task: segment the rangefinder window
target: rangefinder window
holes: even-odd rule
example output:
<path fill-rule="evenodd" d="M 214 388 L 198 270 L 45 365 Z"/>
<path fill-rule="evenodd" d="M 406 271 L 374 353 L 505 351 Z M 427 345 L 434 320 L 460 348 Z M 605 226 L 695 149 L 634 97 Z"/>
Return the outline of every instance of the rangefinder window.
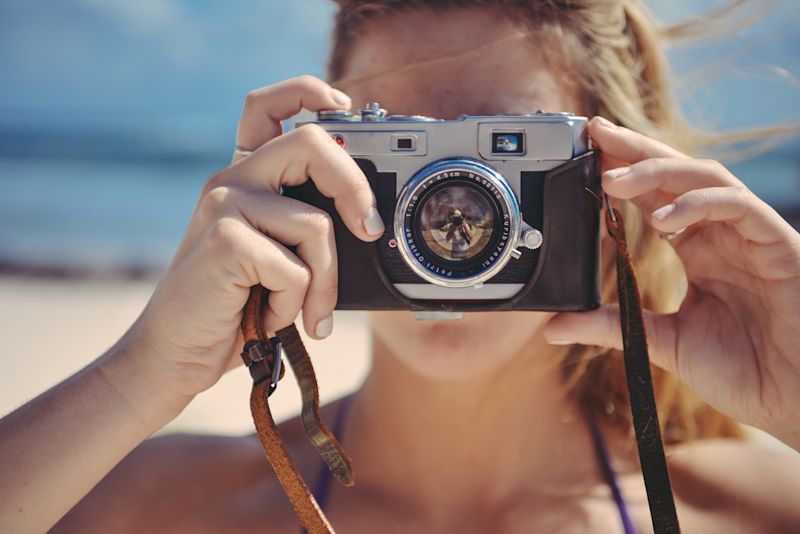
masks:
<path fill-rule="evenodd" d="M 516 132 L 492 132 L 492 154 L 525 154 L 524 137 L 524 132 L 518 131 Z"/>
<path fill-rule="evenodd" d="M 391 135 L 391 147 L 392 151 L 412 151 L 416 150 L 416 137 L 412 135 Z"/>

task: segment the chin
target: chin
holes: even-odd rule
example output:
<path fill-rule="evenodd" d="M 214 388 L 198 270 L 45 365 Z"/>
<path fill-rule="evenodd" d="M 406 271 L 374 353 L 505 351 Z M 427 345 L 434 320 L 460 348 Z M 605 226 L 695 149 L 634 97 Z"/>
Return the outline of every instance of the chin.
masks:
<path fill-rule="evenodd" d="M 468 312 L 459 320 L 428 321 L 416 320 L 412 312 L 406 311 L 369 312 L 370 323 L 375 337 L 400 364 L 417 374 L 433 380 L 456 381 L 484 378 L 503 367 L 522 352 L 552 314 L 548 312 Z M 380 350 L 375 357 L 381 357 Z"/>

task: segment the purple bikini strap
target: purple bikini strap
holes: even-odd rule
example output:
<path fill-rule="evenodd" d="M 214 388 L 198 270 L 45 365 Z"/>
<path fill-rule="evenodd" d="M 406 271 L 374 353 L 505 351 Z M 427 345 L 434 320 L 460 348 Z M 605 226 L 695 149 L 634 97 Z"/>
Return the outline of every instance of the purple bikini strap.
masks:
<path fill-rule="evenodd" d="M 631 520 L 617 482 L 615 474 L 611 467 L 609 458 L 603 438 L 591 414 L 587 410 L 586 415 L 594 444 L 604 475 L 611 490 L 619 511 L 625 534 L 636 534 L 636 531 Z"/>

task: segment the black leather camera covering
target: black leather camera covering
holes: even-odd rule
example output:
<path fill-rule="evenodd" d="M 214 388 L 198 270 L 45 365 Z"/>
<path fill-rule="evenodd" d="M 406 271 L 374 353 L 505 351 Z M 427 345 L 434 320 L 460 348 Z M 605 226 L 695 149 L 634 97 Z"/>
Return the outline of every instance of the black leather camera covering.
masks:
<path fill-rule="evenodd" d="M 336 309 L 351 310 L 434 310 L 439 311 L 586 310 L 598 307 L 600 301 L 599 288 L 600 221 L 601 195 L 599 173 L 599 152 L 590 151 L 549 171 L 537 172 L 522 172 L 519 202 L 523 220 L 543 232 L 543 245 L 535 252 L 523 247 L 521 259 L 511 259 L 501 272 L 485 283 L 524 283 L 522 290 L 513 297 L 505 300 L 410 300 L 398 292 L 391 283 L 427 283 L 408 268 L 397 249 L 389 246 L 390 239 L 394 238 L 393 221 L 396 199 L 396 176 L 392 173 L 379 173 L 368 159 L 355 159 L 376 194 L 377 206 L 387 230 L 377 241 L 370 243 L 363 242 L 350 233 L 335 210 L 332 200 L 320 194 L 311 180 L 299 186 L 284 188 L 283 194 L 321 208 L 330 214 L 333 220 L 339 267 L 339 293 Z"/>

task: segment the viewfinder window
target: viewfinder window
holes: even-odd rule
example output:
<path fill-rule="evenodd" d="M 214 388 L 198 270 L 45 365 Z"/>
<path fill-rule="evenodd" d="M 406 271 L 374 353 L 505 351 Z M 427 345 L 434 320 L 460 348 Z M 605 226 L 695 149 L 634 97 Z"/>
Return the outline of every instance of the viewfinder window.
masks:
<path fill-rule="evenodd" d="M 492 132 L 492 153 L 497 154 L 525 154 L 524 137 L 524 132 Z"/>

